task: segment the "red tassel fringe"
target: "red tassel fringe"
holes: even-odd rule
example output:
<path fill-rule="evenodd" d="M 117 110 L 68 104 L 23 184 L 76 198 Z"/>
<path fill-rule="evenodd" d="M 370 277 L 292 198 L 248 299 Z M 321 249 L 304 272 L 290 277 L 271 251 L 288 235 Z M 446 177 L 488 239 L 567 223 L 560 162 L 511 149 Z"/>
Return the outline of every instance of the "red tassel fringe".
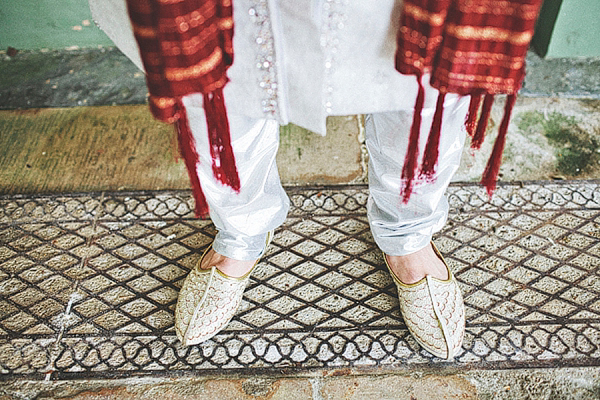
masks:
<path fill-rule="evenodd" d="M 470 100 L 469 108 L 466 119 L 465 125 L 468 135 L 472 138 L 474 137 L 475 129 L 476 128 L 478 111 L 480 107 L 482 96 L 477 94 L 472 94 Z"/>
<path fill-rule="evenodd" d="M 497 179 L 502 159 L 502 154 L 505 146 L 507 130 L 511 115 L 516 99 L 516 94 L 507 95 L 503 119 L 499 129 L 499 132 L 490 158 L 484 172 L 481 183 L 485 186 L 488 194 L 491 197 L 496 187 Z"/>
<path fill-rule="evenodd" d="M 204 107 L 206 118 L 210 145 L 210 149 L 213 162 L 212 168 L 215 178 L 224 184 L 230 186 L 238 193 L 240 189 L 240 181 L 231 144 L 229 125 L 223 95 L 222 89 L 218 89 L 213 92 L 204 95 Z"/>
<path fill-rule="evenodd" d="M 417 168 L 418 154 L 421 120 L 422 120 L 421 113 L 424 105 L 425 91 L 422 82 L 422 76 L 417 74 L 418 86 L 418 93 L 414 109 L 413 121 L 412 123 L 408 148 L 402 172 L 402 179 L 403 183 L 401 191 L 402 203 L 407 204 L 413 190 L 414 179 Z"/>
<path fill-rule="evenodd" d="M 482 145 L 484 140 L 489 118 L 494 100 L 494 95 L 490 94 L 486 94 L 483 103 L 481 115 L 478 122 L 476 131 L 471 143 L 471 147 L 474 149 L 480 149 L 481 145 Z"/>
<path fill-rule="evenodd" d="M 179 149 L 186 166 L 192 187 L 192 191 L 195 202 L 195 212 L 197 217 L 204 217 L 208 215 L 208 206 L 202 190 L 196 168 L 199 160 L 191 130 L 189 126 L 189 122 L 183 105 L 180 100 L 177 105 L 178 108 L 179 118 L 175 124 L 178 136 Z"/>
<path fill-rule="evenodd" d="M 402 184 L 401 193 L 402 203 L 407 204 L 414 189 L 414 181 L 417 164 L 421 122 L 421 114 L 424 104 L 425 95 L 422 80 L 422 75 L 418 74 L 417 77 L 419 88 L 414 110 L 413 120 L 410 133 L 408 148 L 402 172 Z M 483 143 L 494 99 L 494 94 L 487 94 L 473 93 L 471 97 L 468 111 L 465 121 L 465 127 L 472 140 L 471 147 L 478 150 Z M 490 197 L 496 189 L 498 175 L 502 161 L 502 154 L 505 146 L 508 127 L 513 109 L 516 101 L 516 94 L 511 94 L 507 96 L 503 117 L 494 147 L 485 169 L 481 182 Z M 431 183 L 435 178 L 435 170 L 439 157 L 439 148 L 445 93 L 439 93 L 434 117 L 426 146 L 420 172 L 420 178 Z M 483 104 L 479 120 L 477 115 L 483 98 Z"/>
<path fill-rule="evenodd" d="M 438 162 L 439 152 L 439 148 L 444 102 L 446 94 L 444 93 L 439 93 L 437 101 L 435 113 L 425 150 L 424 158 L 422 163 L 420 176 L 425 180 L 430 182 L 434 180 L 435 168 Z"/>

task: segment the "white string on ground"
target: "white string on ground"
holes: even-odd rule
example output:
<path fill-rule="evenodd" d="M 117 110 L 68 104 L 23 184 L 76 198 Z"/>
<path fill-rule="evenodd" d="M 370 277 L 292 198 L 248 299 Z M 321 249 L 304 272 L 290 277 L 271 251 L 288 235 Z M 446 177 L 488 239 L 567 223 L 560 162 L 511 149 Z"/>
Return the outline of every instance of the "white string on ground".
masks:
<path fill-rule="evenodd" d="M 75 281 L 72 292 L 69 297 L 65 312 L 60 315 L 59 321 L 60 325 L 60 329 L 54 344 L 51 349 L 49 362 L 46 368 L 45 378 L 44 381 L 47 382 L 51 381 L 53 375 L 56 370 L 55 365 L 60 353 L 60 345 L 67 327 L 69 326 L 70 319 L 75 317 L 71 312 L 74 304 L 85 297 L 84 295 L 78 292 L 79 286 L 79 281 Z M 86 241 L 86 249 L 91 247 L 97 235 L 97 226 L 98 220 L 104 213 L 103 203 L 105 194 L 102 192 L 99 203 L 92 219 L 92 233 Z M 84 251 L 84 255 L 82 258 L 79 266 L 82 268 L 87 264 L 89 257 L 87 251 Z"/>

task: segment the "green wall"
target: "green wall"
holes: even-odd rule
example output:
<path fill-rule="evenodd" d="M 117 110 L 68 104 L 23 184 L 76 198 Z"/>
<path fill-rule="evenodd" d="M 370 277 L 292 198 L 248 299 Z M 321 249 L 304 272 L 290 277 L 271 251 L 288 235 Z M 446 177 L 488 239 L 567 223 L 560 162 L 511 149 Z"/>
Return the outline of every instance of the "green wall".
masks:
<path fill-rule="evenodd" d="M 533 42 L 534 47 L 540 55 L 547 58 L 570 57 L 595 57 L 600 56 L 600 0 L 545 0 L 540 15 Z"/>
<path fill-rule="evenodd" d="M 31 50 L 44 48 L 55 49 L 63 49 L 71 46 L 88 47 L 95 47 L 99 45 L 113 45 L 109 38 L 94 25 L 88 5 L 87 0 L 0 0 L 0 49 L 5 50 L 10 46 L 20 50 Z M 91 24 L 87 26 L 82 25 L 84 20 L 88 20 Z M 73 26 L 80 26 L 82 30 L 74 30 Z"/>

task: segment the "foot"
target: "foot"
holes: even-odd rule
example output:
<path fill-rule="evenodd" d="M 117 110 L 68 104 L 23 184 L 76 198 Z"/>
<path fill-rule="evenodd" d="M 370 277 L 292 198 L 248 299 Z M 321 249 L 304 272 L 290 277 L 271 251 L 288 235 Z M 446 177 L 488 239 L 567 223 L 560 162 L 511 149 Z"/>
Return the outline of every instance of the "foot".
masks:
<path fill-rule="evenodd" d="M 389 266 L 401 282 L 405 284 L 412 284 L 418 282 L 427 275 L 443 280 L 449 279 L 448 272 L 446 267 L 443 262 L 438 256 L 430 243 L 424 248 L 414 253 L 403 256 L 393 256 L 385 255 Z"/>
<path fill-rule="evenodd" d="M 214 266 L 227 276 L 237 278 L 246 275 L 252 268 L 255 264 L 257 260 L 245 261 L 231 259 L 216 252 L 211 248 L 202 260 L 200 267 L 202 269 L 209 269 Z"/>

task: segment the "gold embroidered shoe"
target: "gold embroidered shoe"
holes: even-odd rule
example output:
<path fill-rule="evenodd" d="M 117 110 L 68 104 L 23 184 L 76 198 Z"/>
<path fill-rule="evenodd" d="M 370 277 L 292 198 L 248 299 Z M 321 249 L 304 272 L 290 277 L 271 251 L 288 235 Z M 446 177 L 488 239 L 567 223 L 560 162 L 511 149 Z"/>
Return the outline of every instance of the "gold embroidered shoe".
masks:
<path fill-rule="evenodd" d="M 209 269 L 200 268 L 202 260 L 213 245 L 210 245 L 205 251 L 196 266 L 192 269 L 184 282 L 178 297 L 175 313 L 175 327 L 177 336 L 184 346 L 194 345 L 205 341 L 211 338 L 224 328 L 230 321 L 241 303 L 243 294 L 251 274 L 259 262 L 259 258 L 248 273 L 241 277 L 230 277 L 214 266 Z M 272 232 L 268 232 L 265 252 L 272 238 Z"/>
<path fill-rule="evenodd" d="M 391 269 L 384 254 L 387 266 L 397 287 L 400 307 L 402 315 L 409 331 L 418 343 L 433 355 L 445 359 L 452 359 L 457 354 L 461 347 L 465 331 L 465 315 L 463 299 L 456 280 L 442 256 L 432 242 L 432 247 L 447 269 L 449 278 L 445 281 L 430 276 L 426 276 L 418 282 L 411 284 L 405 284 L 398 279 Z"/>

